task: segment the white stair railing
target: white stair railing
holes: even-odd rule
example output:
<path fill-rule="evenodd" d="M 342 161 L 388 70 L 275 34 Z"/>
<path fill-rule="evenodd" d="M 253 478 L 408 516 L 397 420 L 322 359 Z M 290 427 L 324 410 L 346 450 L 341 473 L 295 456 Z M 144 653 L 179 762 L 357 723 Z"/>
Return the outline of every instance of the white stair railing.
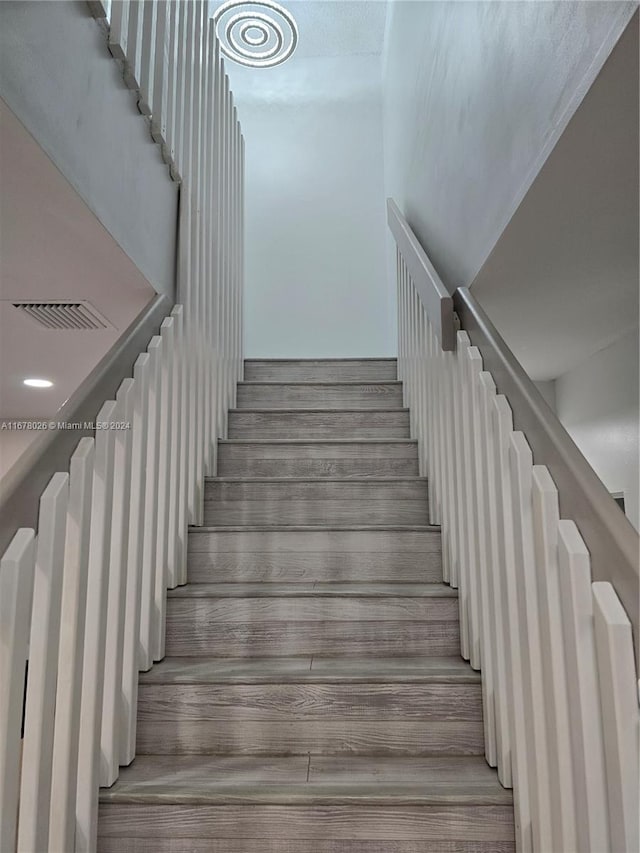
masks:
<path fill-rule="evenodd" d="M 589 550 L 575 522 L 560 518 L 558 490 L 547 466 L 535 463 L 526 435 L 515 429 L 511 402 L 497 390 L 493 375 L 483 368 L 483 357 L 465 330 L 458 330 L 452 301 L 396 205 L 389 201 L 389 223 L 397 244 L 399 359 L 398 374 L 404 384 L 406 404 L 412 407 L 412 434 L 419 442 L 422 470 L 429 477 L 431 522 L 442 526 L 444 580 L 459 590 L 461 653 L 477 669 L 482 669 L 485 753 L 504 786 L 514 788 L 517 850 L 523 853 L 633 853 L 639 849 L 638 739 L 640 721 L 631 617 L 637 620 L 638 561 L 623 555 L 637 553 L 637 537 L 619 512 L 612 515 L 611 565 L 592 567 Z M 594 580 L 592 568 L 623 581 L 630 607 L 628 616 L 610 580 Z M 518 383 L 529 382 L 520 369 Z M 611 500 L 602 486 L 603 501 Z"/>
<path fill-rule="evenodd" d="M 110 786 L 135 754 L 138 673 L 163 657 L 166 589 L 186 582 L 187 524 L 202 524 L 204 476 L 215 471 L 217 438 L 226 434 L 226 411 L 233 405 L 236 383 L 242 376 L 244 144 L 212 22 L 208 20 L 206 2 L 125 2 L 89 4 L 96 14 L 109 13 L 108 42 L 149 121 L 151 131 L 180 186 L 178 286 L 180 300 L 135 363 L 132 378 L 124 378 L 114 400 L 105 402 L 96 419 L 95 437 L 81 439 L 70 461 L 69 473 L 55 474 L 41 496 L 37 530 L 19 529 L 4 554 L 0 566 L 0 850 L 4 853 L 92 851 L 96 849 L 98 786 Z M 24 737 L 21 731 L 27 663 Z"/>

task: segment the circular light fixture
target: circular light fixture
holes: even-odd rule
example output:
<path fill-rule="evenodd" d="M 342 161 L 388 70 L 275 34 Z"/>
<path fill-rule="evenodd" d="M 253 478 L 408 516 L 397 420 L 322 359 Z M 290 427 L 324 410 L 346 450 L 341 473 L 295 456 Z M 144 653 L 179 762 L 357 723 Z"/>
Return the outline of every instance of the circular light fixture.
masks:
<path fill-rule="evenodd" d="M 271 0 L 262 0 L 252 3 L 245 0 L 228 0 L 217 9 L 213 18 L 223 55 L 235 62 L 249 67 L 258 68 L 274 67 L 286 61 L 294 52 L 298 39 L 297 25 L 291 13 L 283 7 Z"/>
<path fill-rule="evenodd" d="M 53 382 L 49 380 L 40 378 L 28 378 L 23 380 L 23 383 L 27 386 L 35 388 L 48 388 L 53 386 Z"/>

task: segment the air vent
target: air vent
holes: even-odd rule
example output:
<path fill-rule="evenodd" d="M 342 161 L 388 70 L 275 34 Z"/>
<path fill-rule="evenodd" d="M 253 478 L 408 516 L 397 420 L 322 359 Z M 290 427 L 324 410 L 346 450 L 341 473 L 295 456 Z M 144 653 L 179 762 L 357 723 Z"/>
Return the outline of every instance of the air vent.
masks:
<path fill-rule="evenodd" d="M 53 330 L 94 330 L 111 328 L 111 326 L 97 311 L 91 304 L 85 301 L 81 302 L 47 301 L 49 302 L 12 302 L 13 306 L 45 328 Z"/>

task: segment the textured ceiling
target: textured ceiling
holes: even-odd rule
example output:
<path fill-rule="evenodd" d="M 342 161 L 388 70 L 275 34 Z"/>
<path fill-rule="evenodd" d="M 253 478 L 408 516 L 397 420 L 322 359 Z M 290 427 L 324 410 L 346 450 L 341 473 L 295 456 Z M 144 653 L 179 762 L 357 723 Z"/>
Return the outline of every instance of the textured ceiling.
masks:
<path fill-rule="evenodd" d="M 293 56 L 280 66 L 257 69 L 245 67 L 226 59 L 226 68 L 242 122 L 242 105 L 254 102 L 266 103 L 284 101 L 290 103 L 310 101 L 318 98 L 335 100 L 351 98 L 366 89 L 380 96 L 382 57 L 387 9 L 387 0 L 288 0 L 282 4 L 296 20 L 299 34 L 298 44 Z M 219 3 L 210 3 L 210 15 L 214 14 Z"/>
<path fill-rule="evenodd" d="M 296 52 L 299 58 L 349 56 L 365 54 L 381 54 L 383 46 L 387 4 L 386 0 L 354 2 L 349 0 L 289 0 L 283 4 L 294 16 L 298 25 L 300 36 L 299 44 Z"/>
<path fill-rule="evenodd" d="M 295 18 L 300 36 L 296 54 L 299 58 L 349 56 L 361 54 L 381 54 L 383 46 L 387 5 L 387 0 L 287 0 L 280 3 Z M 209 10 L 212 17 L 222 3 L 210 2 Z M 260 4 L 245 3 L 239 8 L 258 9 Z"/>

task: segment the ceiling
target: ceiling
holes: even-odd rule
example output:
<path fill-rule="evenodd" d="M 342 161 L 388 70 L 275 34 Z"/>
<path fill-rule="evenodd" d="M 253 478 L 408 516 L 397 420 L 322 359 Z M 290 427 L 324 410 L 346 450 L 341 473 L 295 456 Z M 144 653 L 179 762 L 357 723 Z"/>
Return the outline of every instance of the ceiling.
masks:
<path fill-rule="evenodd" d="M 286 0 L 282 4 L 296 20 L 299 34 L 298 44 L 292 56 L 281 65 L 270 68 L 250 68 L 226 59 L 226 67 L 236 102 L 240 106 L 253 102 L 308 101 L 318 98 L 342 99 L 351 97 L 366 88 L 381 96 L 381 68 L 387 9 L 387 0 Z M 209 14 L 213 15 L 220 4 L 211 1 Z"/>
<path fill-rule="evenodd" d="M 59 409 L 142 309 L 155 295 L 155 291 L 7 106 L 0 99 L 0 364 L 0 419 L 48 418 Z M 88 300 L 108 322 L 109 328 L 89 331 L 46 329 L 13 307 L 12 300 Z M 55 384 L 50 389 L 35 389 L 24 386 L 23 380 L 28 377 L 47 378 Z"/>
<path fill-rule="evenodd" d="M 531 377 L 539 381 L 556 378 L 638 326 L 638 122 L 638 17 L 636 13 L 488 258 L 472 284 L 472 291 Z"/>

